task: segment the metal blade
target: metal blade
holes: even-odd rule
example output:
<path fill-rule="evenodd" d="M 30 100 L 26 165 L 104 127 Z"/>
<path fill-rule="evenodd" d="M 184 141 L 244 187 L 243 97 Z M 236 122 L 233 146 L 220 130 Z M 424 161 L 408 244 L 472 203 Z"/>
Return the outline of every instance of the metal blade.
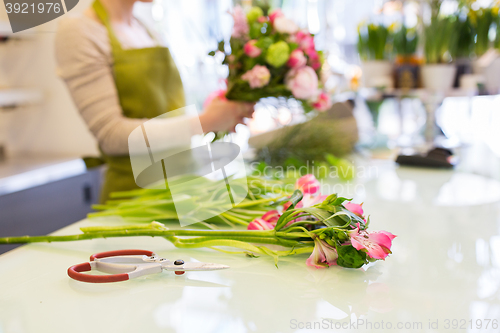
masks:
<path fill-rule="evenodd" d="M 203 271 L 218 270 L 230 268 L 229 266 L 220 264 L 212 263 L 195 262 L 191 262 L 185 263 L 181 265 L 175 265 L 171 262 L 169 262 L 169 263 L 163 266 L 163 269 L 170 271 Z"/>

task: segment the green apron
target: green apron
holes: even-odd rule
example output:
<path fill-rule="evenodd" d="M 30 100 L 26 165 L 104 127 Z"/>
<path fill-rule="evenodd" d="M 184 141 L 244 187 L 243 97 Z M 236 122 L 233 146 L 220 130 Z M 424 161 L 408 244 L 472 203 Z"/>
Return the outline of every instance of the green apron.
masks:
<path fill-rule="evenodd" d="M 96 0 L 93 4 L 93 8 L 98 17 L 107 28 L 112 51 L 114 79 L 124 116 L 131 118 L 146 118 L 150 119 L 185 106 L 184 91 L 179 73 L 168 48 L 164 47 L 154 47 L 139 49 L 122 49 L 121 45 L 114 33 L 110 23 L 108 14 L 100 2 Z M 102 159 L 108 164 L 101 193 L 101 202 L 108 200 L 110 192 L 130 190 L 138 188 L 134 179 L 129 155 L 117 156 L 110 156 L 103 153 L 101 148 Z M 179 115 L 179 113 L 172 112 L 172 116 Z"/>

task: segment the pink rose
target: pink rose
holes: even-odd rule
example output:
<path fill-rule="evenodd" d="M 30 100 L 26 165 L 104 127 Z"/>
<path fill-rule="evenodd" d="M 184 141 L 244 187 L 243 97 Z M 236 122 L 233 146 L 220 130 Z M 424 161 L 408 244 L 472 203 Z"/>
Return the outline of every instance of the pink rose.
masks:
<path fill-rule="evenodd" d="M 311 66 L 314 70 L 317 70 L 321 68 L 321 63 L 319 62 L 313 62 L 312 61 Z"/>
<path fill-rule="evenodd" d="M 307 55 L 309 58 L 309 63 L 311 67 L 315 70 L 319 69 L 321 67 L 321 63 L 319 55 L 317 51 L 313 48 L 312 49 L 308 49 L 305 51 Z"/>
<path fill-rule="evenodd" d="M 277 17 L 281 17 L 284 16 L 284 15 L 281 10 L 282 9 L 278 9 L 280 8 L 273 10 L 269 15 L 269 19 L 271 23 L 274 23 L 274 21 Z"/>
<path fill-rule="evenodd" d="M 232 16 L 234 21 L 234 24 L 232 33 L 232 37 L 238 38 L 242 38 L 246 36 L 249 32 L 249 28 L 246 15 L 243 9 L 239 6 L 235 6 L 233 10 Z"/>
<path fill-rule="evenodd" d="M 312 105 L 314 108 L 321 112 L 328 110 L 331 106 L 331 102 L 329 96 L 325 92 L 321 92 L 318 96 L 316 100 Z"/>
<path fill-rule="evenodd" d="M 295 36 L 295 41 L 299 46 L 302 50 L 304 50 L 315 49 L 314 38 L 314 37 L 307 32 L 302 31 L 298 31 L 296 35 Z"/>
<path fill-rule="evenodd" d="M 247 55 L 252 58 L 258 57 L 262 52 L 262 50 L 256 46 L 257 40 L 250 40 L 244 45 L 243 49 L 246 55 Z"/>
<path fill-rule="evenodd" d="M 293 69 L 289 71 L 285 78 L 285 83 L 292 93 L 295 98 L 302 99 L 309 99 L 314 96 L 318 89 L 318 77 L 314 69 L 308 66 L 307 66 L 296 69 Z"/>
<path fill-rule="evenodd" d="M 302 50 L 296 49 L 290 55 L 290 57 L 286 65 L 292 68 L 299 68 L 305 66 L 307 62 L 307 60 Z"/>
<path fill-rule="evenodd" d="M 298 27 L 295 23 L 295 22 L 283 16 L 281 16 L 275 18 L 273 24 L 274 29 L 278 32 L 280 33 L 289 34 L 294 34 L 298 31 Z"/>
<path fill-rule="evenodd" d="M 255 65 L 252 69 L 243 74 L 241 78 L 246 81 L 248 81 L 251 88 L 253 89 L 262 87 L 268 84 L 270 79 L 271 74 L 267 68 L 267 67 L 260 65 Z"/>

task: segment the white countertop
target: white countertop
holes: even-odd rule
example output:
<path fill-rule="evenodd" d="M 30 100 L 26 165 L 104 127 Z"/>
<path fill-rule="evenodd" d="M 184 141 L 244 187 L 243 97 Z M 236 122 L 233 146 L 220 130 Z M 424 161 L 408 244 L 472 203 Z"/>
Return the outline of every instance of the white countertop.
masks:
<path fill-rule="evenodd" d="M 87 170 L 85 164 L 81 158 L 54 156 L 42 156 L 36 155 L 25 154 L 9 156 L 4 160 L 0 162 L 0 195 L 24 190 L 35 186 L 39 186 L 47 183 L 83 174 Z"/>
<path fill-rule="evenodd" d="M 484 329 L 487 319 L 500 319 L 500 183 L 495 180 L 461 172 L 404 168 L 395 169 L 392 164 L 377 164 L 351 188 L 337 186 L 336 190 L 365 202 L 364 207 L 371 220 L 371 230 L 387 230 L 399 236 L 394 240 L 393 253 L 385 262 L 379 261 L 367 268 L 355 270 L 332 267 L 328 269 L 316 269 L 305 266 L 306 255 L 281 259 L 277 270 L 271 258 L 263 257 L 254 259 L 221 253 L 206 249 L 192 250 L 175 249 L 168 241 L 157 238 L 102 239 L 67 243 L 35 244 L 22 247 L 0 256 L 0 332 L 196 332 L 331 332 L 336 325 L 344 325 L 344 332 L 498 332 L 490 321 L 488 329 Z M 66 273 L 68 266 L 88 260 L 89 255 L 97 252 L 126 248 L 148 249 L 170 259 L 196 260 L 231 265 L 229 270 L 206 272 L 191 272 L 181 276 L 163 273 L 114 284 L 88 284 L 71 280 Z M 101 223 L 84 220 L 61 230 L 59 234 L 77 233 L 79 227 Z M 480 320 L 483 326 L 481 330 L 475 329 Z M 308 324 L 318 329 L 306 329 Z M 350 321 L 357 325 L 348 326 Z"/>

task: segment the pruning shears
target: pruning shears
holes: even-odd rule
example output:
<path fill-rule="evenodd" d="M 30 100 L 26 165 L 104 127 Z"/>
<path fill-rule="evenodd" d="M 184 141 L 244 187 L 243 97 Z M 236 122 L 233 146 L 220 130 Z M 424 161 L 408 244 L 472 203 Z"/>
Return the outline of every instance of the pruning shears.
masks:
<path fill-rule="evenodd" d="M 99 253 L 90 256 L 90 261 L 72 266 L 68 270 L 68 275 L 73 279 L 84 282 L 93 283 L 103 283 L 124 281 L 144 275 L 159 273 L 165 270 L 170 271 L 174 271 L 176 275 L 181 275 L 188 271 L 204 271 L 219 270 L 229 268 L 229 266 L 220 264 L 196 262 L 185 262 L 180 259 L 173 261 L 158 256 L 151 251 L 132 249 L 127 250 L 118 250 Z M 94 270 L 107 273 L 102 275 L 88 274 L 81 273 Z"/>

